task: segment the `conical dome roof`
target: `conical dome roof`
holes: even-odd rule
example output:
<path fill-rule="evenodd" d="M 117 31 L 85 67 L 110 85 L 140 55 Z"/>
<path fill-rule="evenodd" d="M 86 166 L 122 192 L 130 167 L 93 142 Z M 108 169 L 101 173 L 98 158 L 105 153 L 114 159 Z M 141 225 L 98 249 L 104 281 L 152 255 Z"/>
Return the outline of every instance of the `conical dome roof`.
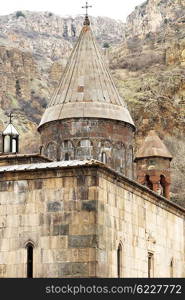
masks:
<path fill-rule="evenodd" d="M 137 153 L 135 159 L 136 162 L 138 159 L 150 157 L 160 157 L 172 159 L 172 155 L 170 153 L 167 148 L 159 137 L 156 133 L 155 130 L 150 130 L 147 137 L 145 139 L 143 143 Z"/>
<path fill-rule="evenodd" d="M 57 88 L 54 93 L 48 106 L 41 120 L 39 127 L 48 122 L 70 118 L 77 118 L 86 117 L 111 119 L 123 121 L 135 126 L 126 106 L 119 94 L 112 79 L 108 69 L 104 62 L 94 38 L 91 28 L 87 22 L 85 22 L 78 40 L 72 52 L 67 65 Z"/>
<path fill-rule="evenodd" d="M 3 135 L 7 135 L 18 136 L 19 134 L 17 130 L 13 125 L 14 124 L 10 123 L 8 125 L 3 132 Z"/>

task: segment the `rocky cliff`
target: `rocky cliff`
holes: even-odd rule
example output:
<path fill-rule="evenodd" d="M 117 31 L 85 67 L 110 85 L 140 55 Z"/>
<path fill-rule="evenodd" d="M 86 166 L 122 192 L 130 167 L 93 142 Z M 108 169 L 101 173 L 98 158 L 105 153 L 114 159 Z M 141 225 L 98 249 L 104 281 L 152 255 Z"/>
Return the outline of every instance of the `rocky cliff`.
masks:
<path fill-rule="evenodd" d="M 113 49 L 111 53 L 111 61 L 110 65 L 113 70 L 113 74 L 121 94 L 127 101 L 137 126 L 136 147 L 142 142 L 143 138 L 150 129 L 155 129 L 165 142 L 174 157 L 172 164 L 172 179 L 173 183 L 172 188 L 172 197 L 182 203 L 185 201 L 185 185 L 184 180 L 185 172 L 184 168 L 185 164 L 185 144 L 184 140 L 185 134 L 185 2 L 178 0 L 148 0 L 140 6 L 136 7 L 135 11 L 128 17 L 125 29 L 125 34 L 123 43 Z"/>

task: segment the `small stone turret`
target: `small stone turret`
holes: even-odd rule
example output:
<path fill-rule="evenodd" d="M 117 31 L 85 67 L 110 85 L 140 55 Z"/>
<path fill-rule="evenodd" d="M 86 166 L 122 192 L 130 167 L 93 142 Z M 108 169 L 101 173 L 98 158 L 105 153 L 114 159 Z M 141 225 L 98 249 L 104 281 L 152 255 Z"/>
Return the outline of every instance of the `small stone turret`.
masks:
<path fill-rule="evenodd" d="M 10 121 L 8 125 L 2 133 L 2 150 L 3 154 L 6 153 L 18 153 L 19 151 L 19 134 L 17 130 L 12 123 L 11 119 L 12 117 L 11 113 L 10 116 Z"/>
<path fill-rule="evenodd" d="M 136 165 L 136 169 L 137 181 L 141 184 L 145 185 L 152 190 L 169 199 L 170 197 L 170 190 L 171 178 L 170 163 L 172 159 L 172 156 L 164 144 L 154 130 L 151 130 L 138 151 L 135 158 Z"/>

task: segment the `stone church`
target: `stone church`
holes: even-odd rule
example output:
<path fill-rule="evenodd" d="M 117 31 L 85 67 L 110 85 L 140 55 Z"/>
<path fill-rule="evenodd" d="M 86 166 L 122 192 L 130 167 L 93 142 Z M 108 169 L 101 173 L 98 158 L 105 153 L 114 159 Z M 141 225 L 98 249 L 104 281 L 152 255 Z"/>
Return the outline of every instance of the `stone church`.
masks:
<path fill-rule="evenodd" d="M 40 154 L 19 154 L 19 133 L 11 121 L 0 135 L 0 273 L 0 277 L 26 277 L 30 278 L 47 277 L 53 278 L 76 277 L 185 277 L 185 209 L 170 200 L 170 163 L 173 158 L 155 131 L 151 130 L 134 156 L 133 145 L 135 126 L 126 105 L 120 96 L 93 35 L 88 16 L 86 15 L 82 31 L 69 59 L 64 72 L 38 127 L 42 141 Z"/>

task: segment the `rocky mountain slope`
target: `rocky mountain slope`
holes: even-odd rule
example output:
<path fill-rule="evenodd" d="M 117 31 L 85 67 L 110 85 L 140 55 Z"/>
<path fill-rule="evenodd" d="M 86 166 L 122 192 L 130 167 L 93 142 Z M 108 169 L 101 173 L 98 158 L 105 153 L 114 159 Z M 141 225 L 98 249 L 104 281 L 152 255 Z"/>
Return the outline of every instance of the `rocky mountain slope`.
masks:
<path fill-rule="evenodd" d="M 109 64 L 116 84 L 121 94 L 126 100 L 137 127 L 136 138 L 136 150 L 149 129 L 156 129 L 159 134 L 169 148 L 174 157 L 172 164 L 172 178 L 173 182 L 172 189 L 172 199 L 181 203 L 185 202 L 185 184 L 184 180 L 185 172 L 184 168 L 185 162 L 185 58 L 185 5 L 184 0 L 148 0 L 136 8 L 128 18 L 126 24 L 107 18 L 92 18 L 91 23 L 100 47 L 104 46 L 109 47 Z M 6 125 L 8 119 L 7 114 L 10 110 L 14 111 L 14 122 L 21 134 L 21 152 L 39 151 L 39 136 L 36 129 L 42 113 L 60 77 L 66 63 L 67 58 L 79 34 L 83 21 L 83 17 L 77 16 L 74 20 L 70 17 L 61 18 L 49 12 L 39 13 L 24 11 L 5 16 L 0 16 L 0 129 Z"/>
<path fill-rule="evenodd" d="M 141 142 L 143 138 L 150 129 L 155 129 L 165 142 L 174 157 L 172 164 L 172 193 L 172 198 L 179 201 L 180 203 L 185 202 L 185 183 L 184 179 L 185 175 L 185 107 L 185 2 L 180 0 L 148 0 L 140 6 L 136 7 L 135 11 L 128 17 L 125 29 L 125 35 L 123 43 L 112 50 L 111 57 L 111 66 L 115 80 L 122 96 L 126 99 L 136 123 L 137 127 L 136 142 L 137 147 Z"/>

